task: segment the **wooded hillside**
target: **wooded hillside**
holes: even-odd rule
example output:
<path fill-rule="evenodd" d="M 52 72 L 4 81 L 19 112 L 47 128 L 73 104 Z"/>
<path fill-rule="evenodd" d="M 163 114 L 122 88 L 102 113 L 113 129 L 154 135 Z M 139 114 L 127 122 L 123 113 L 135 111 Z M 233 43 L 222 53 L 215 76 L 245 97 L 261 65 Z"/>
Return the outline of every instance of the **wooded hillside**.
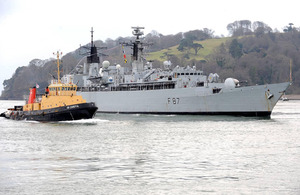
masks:
<path fill-rule="evenodd" d="M 227 29 L 231 33 L 232 37 L 215 37 L 212 30 L 207 29 L 195 30 L 183 33 L 178 33 L 174 35 L 163 35 L 154 30 L 145 36 L 145 41 L 154 44 L 146 49 L 147 56 L 147 60 L 153 60 L 154 67 L 162 67 L 163 61 L 170 60 L 173 67 L 178 65 L 183 66 L 197 66 L 198 69 L 203 69 L 205 74 L 214 73 L 218 73 L 222 79 L 233 77 L 241 81 L 247 81 L 248 85 L 284 82 L 289 80 L 290 68 L 290 61 L 293 63 L 292 72 L 293 84 L 288 90 L 287 94 L 300 94 L 300 83 L 299 79 L 300 75 L 300 30 L 291 24 L 284 28 L 284 32 L 273 30 L 267 25 L 262 22 L 251 22 L 246 20 L 229 23 Z M 4 90 L 0 99 L 23 99 L 23 95 L 29 95 L 29 88 L 38 84 L 40 87 L 37 92 L 42 94 L 44 89 L 52 78 L 51 74 L 56 76 L 56 65 L 54 59 L 45 60 L 33 59 L 28 65 L 17 68 L 12 78 L 4 81 Z M 101 61 L 108 60 L 113 64 L 115 63 L 124 66 L 130 66 L 130 61 L 126 64 L 123 63 L 123 53 L 122 48 L 119 43 L 122 41 L 128 41 L 133 39 L 133 37 L 121 37 L 115 40 L 108 39 L 104 42 L 100 40 L 95 42 L 96 46 L 107 47 L 107 49 L 102 49 L 101 52 L 107 55 L 101 57 Z M 84 51 L 78 49 L 67 54 L 62 59 L 62 70 L 63 74 L 69 73 L 78 63 L 83 64 L 84 59 L 82 55 Z M 125 48 L 126 56 L 130 56 L 131 52 L 130 48 Z"/>

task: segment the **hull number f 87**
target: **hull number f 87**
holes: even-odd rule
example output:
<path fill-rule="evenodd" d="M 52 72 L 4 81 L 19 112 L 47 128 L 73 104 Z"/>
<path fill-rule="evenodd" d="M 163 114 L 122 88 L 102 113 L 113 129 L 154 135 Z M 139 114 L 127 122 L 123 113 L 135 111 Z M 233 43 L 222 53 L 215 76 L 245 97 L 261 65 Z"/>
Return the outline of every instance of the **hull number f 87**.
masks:
<path fill-rule="evenodd" d="M 179 98 L 168 98 L 167 103 L 170 104 L 179 104 L 180 100 Z"/>

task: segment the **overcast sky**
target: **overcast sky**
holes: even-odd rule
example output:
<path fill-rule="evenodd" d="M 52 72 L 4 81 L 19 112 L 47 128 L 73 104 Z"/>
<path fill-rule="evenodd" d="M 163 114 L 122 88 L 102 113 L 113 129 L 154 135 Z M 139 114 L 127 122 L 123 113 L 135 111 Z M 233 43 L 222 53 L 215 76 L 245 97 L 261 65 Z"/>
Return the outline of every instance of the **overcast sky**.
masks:
<path fill-rule="evenodd" d="M 90 29 L 94 26 L 94 39 L 104 41 L 108 38 L 114 39 L 120 36 L 131 36 L 131 26 L 145 26 L 145 34 L 155 30 L 164 35 L 174 34 L 191 30 L 207 28 L 215 31 L 215 35 L 222 35 L 227 36 L 228 32 L 226 28 L 227 24 L 231 23 L 237 20 L 261 21 L 267 24 L 273 29 L 277 28 L 280 31 L 291 22 L 298 28 L 300 25 L 300 2 L 295 0 L 253 0 L 249 1 L 235 0 L 150 0 L 146 1 L 140 0 L 0 0 L 0 90 L 4 89 L 2 84 L 5 79 L 9 79 L 12 75 L 17 67 L 22 66 L 27 66 L 30 61 L 35 58 L 46 59 L 53 57 L 52 53 L 57 50 L 67 53 L 79 48 L 79 44 L 87 44 L 90 40 Z"/>

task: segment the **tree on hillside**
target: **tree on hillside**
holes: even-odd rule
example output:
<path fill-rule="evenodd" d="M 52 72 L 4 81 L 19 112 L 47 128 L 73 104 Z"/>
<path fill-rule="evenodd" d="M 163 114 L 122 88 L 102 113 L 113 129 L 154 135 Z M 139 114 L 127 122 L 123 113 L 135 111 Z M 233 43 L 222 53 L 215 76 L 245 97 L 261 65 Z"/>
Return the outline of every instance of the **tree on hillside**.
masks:
<path fill-rule="evenodd" d="M 197 32 L 199 32 L 199 30 L 194 30 L 196 31 L 191 31 L 184 33 L 184 38 L 192 41 L 197 40 Z"/>
<path fill-rule="evenodd" d="M 227 29 L 229 32 L 233 37 L 240 36 L 248 35 L 252 34 L 251 25 L 251 21 L 247 20 L 239 20 L 241 21 L 236 21 L 227 25 Z"/>
<path fill-rule="evenodd" d="M 272 28 L 271 28 L 266 24 L 262 22 L 258 21 L 255 21 L 252 26 L 254 34 L 258 37 L 258 36 L 262 36 L 262 35 L 267 33 L 272 32 Z"/>
<path fill-rule="evenodd" d="M 284 30 L 282 31 L 287 32 L 296 32 L 299 30 L 297 28 L 293 27 L 294 24 L 293 23 L 289 23 L 289 26 L 286 26 Z"/>
<path fill-rule="evenodd" d="M 196 56 L 198 52 L 201 48 L 202 48 L 204 47 L 200 44 L 198 43 L 194 43 L 190 46 L 194 49 L 195 53 Z"/>
<path fill-rule="evenodd" d="M 192 46 L 193 42 L 192 40 L 188 38 L 185 38 L 181 40 L 179 46 L 178 45 L 177 50 L 183 52 L 185 50 L 189 50 Z"/>
<path fill-rule="evenodd" d="M 166 48 L 174 46 L 179 44 L 182 38 L 182 33 L 178 33 L 174 35 L 172 35 L 160 36 L 160 41 L 161 49 L 166 49 Z"/>
<path fill-rule="evenodd" d="M 163 36 L 165 35 L 159 34 L 157 36 L 157 32 L 156 31 L 150 33 L 145 36 L 145 41 L 148 42 L 153 43 L 153 44 L 149 49 L 150 52 L 155 51 L 165 49 L 169 47 L 175 46 L 175 45 L 179 44 L 181 39 L 182 39 L 182 33 L 178 33 L 175 35 L 169 35 Z"/>
<path fill-rule="evenodd" d="M 223 42 L 216 50 L 212 56 L 213 56 L 213 58 L 216 62 L 218 66 L 222 68 L 225 67 L 226 63 L 226 57 L 228 53 L 226 50 L 225 45 Z"/>
<path fill-rule="evenodd" d="M 203 28 L 203 33 L 209 37 L 207 38 L 214 38 L 214 31 L 210 29 L 206 28 Z"/>
<path fill-rule="evenodd" d="M 161 59 L 165 59 L 169 61 L 171 57 L 175 56 L 174 55 L 169 53 L 168 51 L 166 52 L 164 52 L 162 56 L 160 56 Z"/>
<path fill-rule="evenodd" d="M 154 51 L 161 49 L 160 44 L 160 37 L 152 34 L 153 33 L 150 33 L 145 36 L 145 40 L 146 42 L 153 43 L 153 46 L 149 47 L 149 51 L 151 52 Z"/>
<path fill-rule="evenodd" d="M 213 38 L 214 31 L 213 31 L 209 29 L 205 28 L 202 30 L 197 30 L 189 31 L 184 33 L 184 37 L 193 41 L 199 40 L 197 41 L 199 41 L 208 39 Z"/>
<path fill-rule="evenodd" d="M 229 52 L 233 58 L 238 59 L 243 55 L 242 50 L 243 47 L 242 44 L 237 41 L 237 39 L 233 39 L 229 46 Z"/>
<path fill-rule="evenodd" d="M 158 31 L 154 30 L 153 30 L 149 33 L 153 36 L 159 37 L 162 36 Z"/>

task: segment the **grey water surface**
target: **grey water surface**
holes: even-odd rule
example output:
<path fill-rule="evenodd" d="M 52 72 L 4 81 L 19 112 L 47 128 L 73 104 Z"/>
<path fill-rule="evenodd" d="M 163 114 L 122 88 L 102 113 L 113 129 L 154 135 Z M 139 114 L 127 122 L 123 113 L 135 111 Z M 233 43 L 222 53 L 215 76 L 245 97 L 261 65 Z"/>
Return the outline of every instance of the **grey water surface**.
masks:
<path fill-rule="evenodd" d="M 97 114 L 94 119 L 66 122 L 45 123 L 24 121 L 14 121 L 0 118 L 0 194 L 300 194 L 300 101 L 278 102 L 270 119 L 266 118 L 255 118 L 224 116 L 204 116 L 156 115 Z M 0 101 L 0 112 L 16 104 L 23 104 L 23 101 Z"/>

